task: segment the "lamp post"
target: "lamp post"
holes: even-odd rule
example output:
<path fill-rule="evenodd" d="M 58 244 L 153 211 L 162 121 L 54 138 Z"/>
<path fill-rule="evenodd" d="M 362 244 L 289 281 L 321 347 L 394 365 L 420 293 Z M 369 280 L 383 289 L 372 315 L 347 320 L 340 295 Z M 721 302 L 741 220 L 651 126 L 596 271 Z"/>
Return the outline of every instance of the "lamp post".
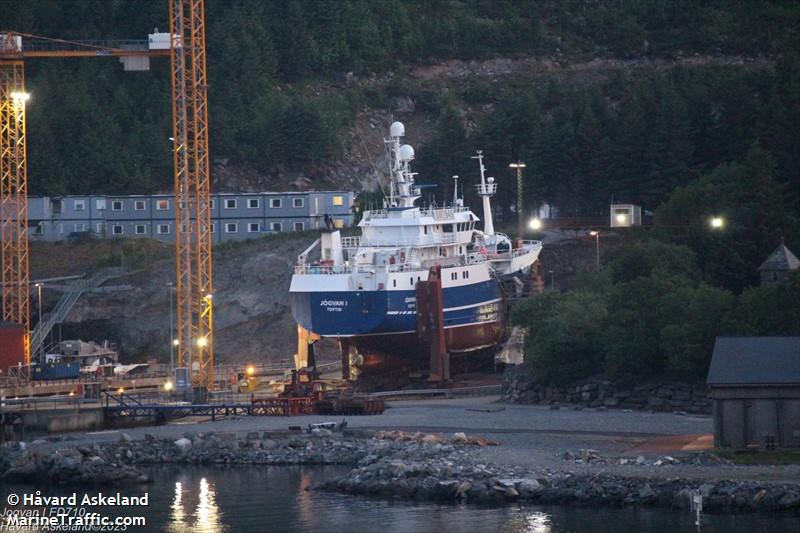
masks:
<path fill-rule="evenodd" d="M 36 283 L 35 286 L 37 288 L 38 300 L 38 318 L 37 327 L 39 327 L 38 324 L 41 324 L 42 318 L 42 293 L 43 283 Z M 44 348 L 44 342 L 41 342 L 37 351 L 40 360 L 42 359 L 41 355 L 43 354 L 41 352 Z"/>
<path fill-rule="evenodd" d="M 174 354 L 175 348 L 178 344 L 179 341 L 174 337 L 174 313 L 173 309 L 174 305 L 173 302 L 174 296 L 174 285 L 171 283 L 166 283 L 169 289 L 170 299 L 169 331 L 170 343 L 170 372 L 174 372 Z"/>
<path fill-rule="evenodd" d="M 523 193 L 522 170 L 526 165 L 524 162 L 518 161 L 517 162 L 509 164 L 509 167 L 516 170 L 517 182 L 517 200 L 516 204 L 518 227 L 518 238 L 522 239 L 523 235 Z"/>
<path fill-rule="evenodd" d="M 595 237 L 596 243 L 596 271 L 599 272 L 600 270 L 600 264 L 599 243 L 600 232 L 596 231 L 592 230 L 594 231 L 590 231 L 590 235 Z"/>

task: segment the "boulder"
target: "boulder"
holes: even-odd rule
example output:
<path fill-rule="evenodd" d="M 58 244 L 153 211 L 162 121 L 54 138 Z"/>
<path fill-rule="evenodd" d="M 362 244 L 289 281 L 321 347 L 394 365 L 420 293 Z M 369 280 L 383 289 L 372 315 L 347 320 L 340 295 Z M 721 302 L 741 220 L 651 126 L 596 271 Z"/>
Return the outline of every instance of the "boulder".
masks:
<path fill-rule="evenodd" d="M 800 494 L 790 491 L 783 495 L 778 501 L 778 506 L 782 509 L 788 509 L 800 506 Z"/>
<path fill-rule="evenodd" d="M 175 446 L 184 453 L 192 449 L 192 441 L 185 437 L 180 438 L 174 441 Z"/>

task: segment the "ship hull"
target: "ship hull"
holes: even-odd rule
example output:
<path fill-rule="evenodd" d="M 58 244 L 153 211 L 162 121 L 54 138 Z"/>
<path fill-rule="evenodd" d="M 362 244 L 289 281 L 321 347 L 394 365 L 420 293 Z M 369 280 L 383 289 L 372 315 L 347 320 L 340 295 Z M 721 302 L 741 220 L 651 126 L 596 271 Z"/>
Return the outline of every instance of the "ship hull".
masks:
<path fill-rule="evenodd" d="M 427 350 L 417 340 L 416 291 L 384 291 L 291 292 L 292 310 L 296 321 L 306 329 L 324 337 L 344 339 L 361 353 L 382 353 L 412 358 L 427 354 Z M 449 352 L 466 352 L 483 349 L 504 340 L 506 311 L 501 288 L 494 279 L 482 282 L 443 289 L 444 317 L 446 344 Z"/>

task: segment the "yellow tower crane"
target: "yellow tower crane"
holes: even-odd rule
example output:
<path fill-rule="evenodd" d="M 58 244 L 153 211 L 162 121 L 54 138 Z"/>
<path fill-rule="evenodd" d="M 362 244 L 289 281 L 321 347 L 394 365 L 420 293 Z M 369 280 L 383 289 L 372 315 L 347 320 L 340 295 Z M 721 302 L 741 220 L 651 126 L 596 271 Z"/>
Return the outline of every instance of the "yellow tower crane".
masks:
<path fill-rule="evenodd" d="M 177 317 L 178 365 L 189 367 L 193 386 L 211 389 L 214 384 L 213 328 L 212 305 L 213 294 L 210 219 L 210 169 L 209 164 L 204 0 L 169 0 L 170 32 L 165 43 L 155 47 L 149 41 L 76 41 L 48 38 L 22 33 L 0 31 L 0 237 L 0 280 L 2 284 L 2 320 L 21 324 L 25 332 L 25 365 L 30 366 L 29 274 L 27 214 L 27 176 L 25 114 L 24 60 L 28 58 L 49 57 L 119 57 L 128 71 L 149 69 L 149 56 L 169 56 L 171 68 L 176 236 Z"/>

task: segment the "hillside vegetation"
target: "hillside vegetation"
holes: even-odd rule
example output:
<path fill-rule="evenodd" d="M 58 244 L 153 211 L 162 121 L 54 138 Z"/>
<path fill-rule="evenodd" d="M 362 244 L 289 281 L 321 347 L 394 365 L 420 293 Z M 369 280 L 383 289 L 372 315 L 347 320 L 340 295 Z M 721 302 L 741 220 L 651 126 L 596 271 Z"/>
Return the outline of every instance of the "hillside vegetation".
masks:
<path fill-rule="evenodd" d="M 247 173 L 300 172 L 319 179 L 346 147 L 341 135 L 365 106 L 388 110 L 386 94 L 412 97 L 434 117 L 442 109 L 442 132 L 449 130 L 448 95 L 404 83 L 409 68 L 453 59 L 476 60 L 498 57 L 543 57 L 561 66 L 602 58 L 671 60 L 698 54 L 779 57 L 797 43 L 800 7 L 786 2 L 555 1 L 413 0 L 398 3 L 385 0 L 291 0 L 284 2 L 231 0 L 206 3 L 212 155 Z M 604 194 L 646 176 L 654 181 L 655 152 L 668 147 L 666 178 L 655 195 L 725 157 L 735 156 L 753 139 L 753 120 L 763 106 L 783 105 L 775 76 L 786 76 L 785 68 L 776 74 L 743 80 L 731 75 L 668 74 L 629 87 L 624 73 L 612 83 L 591 87 L 551 85 L 517 93 L 468 142 L 470 150 L 489 139 L 500 157 L 516 156 L 551 162 L 536 170 L 545 193 L 560 201 L 581 184 L 572 179 L 567 190 L 556 190 L 574 161 L 583 166 L 571 173 L 590 184 L 606 177 L 610 167 L 619 185 L 596 187 L 585 197 L 595 208 Z M 150 73 L 123 73 L 117 61 L 108 59 L 28 60 L 28 88 L 34 95 L 28 112 L 31 191 L 50 194 L 97 192 L 144 193 L 171 188 L 169 78 L 165 59 L 154 59 Z M 168 25 L 167 0 L 145 0 L 134 2 L 35 0 L 24 2 L 0 0 L 3 27 L 40 35 L 73 39 L 143 38 L 157 26 L 164 32 Z M 446 180 L 454 165 L 443 165 L 441 159 L 467 156 L 449 153 L 447 144 L 434 144 L 418 169 Z M 492 100 L 494 91 L 474 86 L 463 98 L 476 102 Z M 714 130 L 709 154 L 697 138 L 707 129 Z M 711 103 L 727 87 L 737 88 L 716 106 Z M 633 165 L 630 160 L 642 148 L 650 157 Z M 520 104 L 527 104 L 511 124 L 505 119 Z M 597 142 L 596 150 L 584 155 L 583 149 Z M 586 176 L 586 168 L 602 167 Z"/>

